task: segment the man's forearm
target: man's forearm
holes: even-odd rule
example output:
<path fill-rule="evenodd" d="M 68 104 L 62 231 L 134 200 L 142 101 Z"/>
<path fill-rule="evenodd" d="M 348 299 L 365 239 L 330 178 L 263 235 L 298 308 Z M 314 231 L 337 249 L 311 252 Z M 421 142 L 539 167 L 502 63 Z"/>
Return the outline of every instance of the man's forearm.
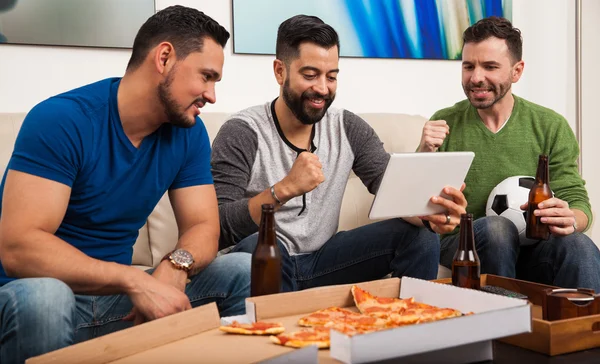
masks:
<path fill-rule="evenodd" d="M 22 235 L 17 241 L 5 236 L 2 242 L 2 264 L 8 276 L 17 278 L 48 277 L 59 279 L 67 284 L 75 293 L 83 294 L 106 295 L 110 294 L 127 293 L 133 286 L 136 275 L 142 272 L 133 267 L 115 263 L 101 261 L 88 256 L 69 244 L 52 234 L 41 230 L 33 230 Z"/>
<path fill-rule="evenodd" d="M 194 258 L 195 262 L 190 273 L 190 277 L 200 272 L 214 260 L 218 250 L 219 230 L 211 224 L 205 223 L 207 224 L 198 224 L 189 229 L 180 237 L 176 248 L 184 249 L 191 253 Z"/>
<path fill-rule="evenodd" d="M 269 188 L 259 194 L 251 198 L 248 202 L 248 208 L 250 215 L 257 226 L 260 225 L 260 221 L 262 213 L 262 204 L 273 204 L 276 212 L 281 206 L 275 199 L 272 194 Z M 281 182 L 274 185 L 274 190 L 278 199 L 284 203 L 294 196 L 292 196 Z"/>

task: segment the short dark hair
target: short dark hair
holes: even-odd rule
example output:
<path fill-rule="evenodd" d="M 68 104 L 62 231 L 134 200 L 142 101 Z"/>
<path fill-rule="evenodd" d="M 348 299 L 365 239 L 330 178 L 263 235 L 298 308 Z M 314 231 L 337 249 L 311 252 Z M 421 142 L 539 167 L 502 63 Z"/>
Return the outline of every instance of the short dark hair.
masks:
<path fill-rule="evenodd" d="M 302 43 L 307 42 L 313 43 L 327 49 L 337 45 L 339 56 L 339 51 L 340 47 L 338 34 L 331 26 L 325 23 L 319 18 L 315 16 L 297 15 L 288 19 L 281 23 L 278 29 L 276 45 L 276 58 L 281 60 L 288 65 L 290 61 L 299 57 L 299 48 Z"/>
<path fill-rule="evenodd" d="M 520 30 L 514 27 L 513 26 L 510 21 L 501 17 L 493 16 L 480 20 L 465 30 L 463 34 L 463 45 L 469 43 L 478 43 L 491 37 L 495 37 L 506 41 L 510 53 L 513 59 L 513 62 L 519 62 L 522 58 L 522 38 Z"/>
<path fill-rule="evenodd" d="M 142 64 L 151 48 L 164 41 L 170 42 L 173 46 L 179 59 L 185 59 L 191 52 L 201 52 L 206 37 L 211 38 L 224 48 L 230 36 L 229 32 L 217 22 L 199 10 L 178 5 L 174 5 L 159 11 L 148 19 L 140 28 L 135 38 L 131 57 L 126 69 L 134 69 Z"/>

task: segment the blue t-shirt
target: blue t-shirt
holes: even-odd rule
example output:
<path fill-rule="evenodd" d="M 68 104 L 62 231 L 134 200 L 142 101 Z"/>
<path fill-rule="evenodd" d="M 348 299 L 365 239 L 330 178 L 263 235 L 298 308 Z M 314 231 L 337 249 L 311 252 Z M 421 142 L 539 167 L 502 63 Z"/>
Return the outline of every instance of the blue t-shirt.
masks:
<path fill-rule="evenodd" d="M 165 123 L 153 133 L 144 138 L 139 148 L 134 147 L 124 132 L 117 108 L 117 95 L 120 79 L 114 78 L 100 81 L 50 98 L 35 106 L 27 115 L 19 132 L 8 168 L 56 181 L 71 187 L 71 194 L 65 216 L 55 235 L 74 246 L 89 256 L 97 259 L 129 265 L 132 259 L 133 247 L 139 231 L 160 199 L 167 190 L 213 183 L 210 167 L 210 144 L 206 128 L 198 117 L 194 127 L 182 128 Z M 0 265 L 0 286 L 11 280 Z M 6 176 L 6 171 L 0 187 L 0 211 Z"/>

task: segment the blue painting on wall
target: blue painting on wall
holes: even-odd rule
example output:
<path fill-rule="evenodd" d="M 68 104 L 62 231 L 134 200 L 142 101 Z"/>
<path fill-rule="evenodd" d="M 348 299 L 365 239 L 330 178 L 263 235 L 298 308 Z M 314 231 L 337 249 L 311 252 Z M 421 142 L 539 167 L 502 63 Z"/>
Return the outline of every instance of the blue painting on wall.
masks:
<path fill-rule="evenodd" d="M 303 0 L 299 1 L 281 0 L 233 0 L 233 41 L 235 53 L 252 54 L 274 54 L 277 29 L 280 23 L 290 17 L 298 14 L 315 15 L 335 28 L 340 37 L 341 56 L 377 58 L 453 59 L 461 59 L 462 33 L 469 26 L 481 19 L 490 16 L 500 16 L 512 20 L 512 0 Z"/>

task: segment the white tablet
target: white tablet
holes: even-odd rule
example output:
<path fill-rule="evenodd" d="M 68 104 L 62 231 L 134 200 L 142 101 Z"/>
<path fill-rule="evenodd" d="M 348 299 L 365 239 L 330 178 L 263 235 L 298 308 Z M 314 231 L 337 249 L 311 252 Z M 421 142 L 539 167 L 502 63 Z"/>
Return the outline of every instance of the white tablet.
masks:
<path fill-rule="evenodd" d="M 474 157 L 474 152 L 436 152 L 416 153 L 392 154 L 383 176 L 381 184 L 372 204 L 369 215 L 369 219 L 383 219 L 395 217 L 425 216 L 446 211 L 443 207 L 430 201 L 431 196 L 440 196 L 447 197 L 442 191 L 445 186 L 451 186 L 459 189 L 464 181 Z"/>

